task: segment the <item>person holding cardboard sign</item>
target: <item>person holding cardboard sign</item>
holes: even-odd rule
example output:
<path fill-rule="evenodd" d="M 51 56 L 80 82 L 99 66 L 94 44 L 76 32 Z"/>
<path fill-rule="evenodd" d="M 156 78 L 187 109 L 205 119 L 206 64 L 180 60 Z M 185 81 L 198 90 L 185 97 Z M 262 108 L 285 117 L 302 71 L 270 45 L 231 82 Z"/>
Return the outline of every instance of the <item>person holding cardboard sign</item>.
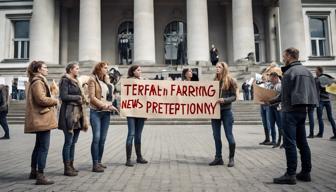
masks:
<path fill-rule="evenodd" d="M 145 119 L 146 118 L 132 117 L 128 117 L 127 116 L 128 133 L 126 141 L 126 161 L 125 165 L 131 167 L 134 165 L 131 161 L 132 148 L 133 140 L 134 139 L 135 150 L 136 152 L 137 157 L 136 162 L 141 164 L 145 164 L 149 162 L 142 157 L 141 148 L 141 137 L 144 125 Z M 141 70 L 140 66 L 136 65 L 132 65 L 128 70 L 128 76 L 127 78 L 141 79 Z"/>
<path fill-rule="evenodd" d="M 234 157 L 236 144 L 235 143 L 234 137 L 232 132 L 234 119 L 231 109 L 231 103 L 235 101 L 237 96 L 236 94 L 237 86 L 235 80 L 231 77 L 229 72 L 228 65 L 224 62 L 220 62 L 216 64 L 216 75 L 214 80 L 220 82 L 220 96 L 216 103 L 220 104 L 220 119 L 212 119 L 211 121 L 216 150 L 216 154 L 215 159 L 208 165 L 212 166 L 219 165 L 223 165 L 224 163 L 222 159 L 222 153 L 221 130 L 221 123 L 223 123 L 225 134 L 229 144 L 229 160 L 228 167 L 234 167 Z"/>

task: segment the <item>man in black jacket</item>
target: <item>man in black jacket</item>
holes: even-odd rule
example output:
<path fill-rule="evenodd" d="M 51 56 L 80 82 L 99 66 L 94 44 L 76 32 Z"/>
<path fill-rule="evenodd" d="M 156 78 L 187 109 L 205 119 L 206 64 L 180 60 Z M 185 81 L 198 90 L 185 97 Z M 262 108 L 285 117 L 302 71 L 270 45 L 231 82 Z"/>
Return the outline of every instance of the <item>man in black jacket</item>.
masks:
<path fill-rule="evenodd" d="M 283 75 L 281 93 L 281 108 L 283 112 L 283 117 L 282 122 L 284 134 L 284 145 L 286 153 L 287 166 L 287 170 L 285 174 L 278 178 L 274 178 L 274 183 L 279 184 L 296 184 L 296 179 L 303 181 L 311 181 L 310 175 L 311 169 L 311 152 L 306 138 L 305 123 L 307 112 L 307 107 L 317 105 L 318 103 L 318 97 L 314 78 L 310 71 L 303 66 L 298 60 L 299 56 L 299 50 L 292 48 L 288 48 L 283 53 L 283 60 L 285 65 L 282 69 Z M 297 152 L 296 147 L 298 147 L 301 157 L 302 171 L 298 174 L 296 174 L 297 164 Z"/>
<path fill-rule="evenodd" d="M 5 134 L 4 136 L 0 138 L 1 139 L 8 139 L 10 138 L 9 134 L 9 130 L 7 121 L 8 105 L 8 96 L 9 98 L 8 86 L 4 85 L 0 85 L 0 125 L 3 127 Z"/>
<path fill-rule="evenodd" d="M 329 94 L 326 90 L 326 86 L 327 86 L 335 82 L 335 79 L 329 75 L 323 73 L 323 68 L 321 67 L 317 67 L 315 73 L 316 71 L 316 83 L 319 96 L 319 105 L 317 109 L 317 114 L 319 126 L 319 131 L 316 137 L 323 137 L 324 129 L 324 124 L 322 116 L 323 116 L 323 109 L 325 106 L 326 110 L 328 119 L 332 127 L 333 132 L 334 136 L 333 136 L 329 139 L 334 140 L 336 139 L 336 125 L 334 119 L 333 119 L 331 102 L 330 101 Z"/>

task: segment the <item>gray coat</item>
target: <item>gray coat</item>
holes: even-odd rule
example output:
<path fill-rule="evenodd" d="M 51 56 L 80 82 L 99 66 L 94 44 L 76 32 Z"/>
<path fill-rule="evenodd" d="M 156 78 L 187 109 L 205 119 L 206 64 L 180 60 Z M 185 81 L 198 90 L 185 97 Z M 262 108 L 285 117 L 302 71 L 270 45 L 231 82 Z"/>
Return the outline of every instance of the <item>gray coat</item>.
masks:
<path fill-rule="evenodd" d="M 306 106 L 318 106 L 318 96 L 315 81 L 313 76 L 309 70 L 305 67 L 298 61 L 296 61 L 282 68 L 283 75 L 281 93 L 281 99 L 282 111 L 287 112 L 295 111 L 302 112 L 306 111 Z"/>

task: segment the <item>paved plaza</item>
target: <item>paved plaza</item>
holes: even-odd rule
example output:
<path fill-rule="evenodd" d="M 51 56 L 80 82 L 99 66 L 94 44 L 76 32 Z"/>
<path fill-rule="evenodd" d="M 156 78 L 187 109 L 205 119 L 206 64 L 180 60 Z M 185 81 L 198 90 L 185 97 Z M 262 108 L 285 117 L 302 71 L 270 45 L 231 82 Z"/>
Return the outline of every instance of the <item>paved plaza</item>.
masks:
<path fill-rule="evenodd" d="M 133 168 L 124 166 L 125 158 L 125 142 L 127 131 L 127 125 L 110 126 L 103 161 L 108 167 L 104 173 L 91 173 L 91 164 L 90 147 L 92 135 L 90 131 L 86 133 L 82 132 L 77 143 L 75 165 L 80 171 L 78 177 L 69 177 L 63 176 L 63 166 L 61 153 L 63 142 L 63 133 L 58 130 L 52 131 L 50 148 L 47 162 L 46 175 L 57 183 L 50 186 L 34 186 L 34 180 L 27 180 L 30 169 L 30 157 L 35 140 L 35 135 L 23 134 L 23 125 L 11 125 L 11 140 L 0 141 L 0 191 L 82 191 L 143 191 L 147 192 L 166 191 L 179 191 L 183 192 L 192 191 L 259 191 L 324 191 L 336 191 L 336 141 L 330 141 L 326 138 L 331 136 L 331 129 L 328 125 L 326 129 L 325 138 L 308 140 L 311 146 L 313 167 L 311 183 L 298 182 L 295 186 L 272 184 L 272 178 L 279 176 L 285 172 L 285 155 L 283 149 L 273 149 L 269 146 L 261 146 L 257 144 L 264 139 L 262 126 L 237 125 L 233 127 L 237 145 L 236 156 L 236 165 L 233 169 L 227 167 L 228 149 L 224 134 L 222 135 L 224 147 L 223 152 L 225 166 L 208 167 L 208 163 L 214 158 L 214 143 L 210 125 L 146 125 L 143 134 L 143 149 L 144 157 L 151 163 L 144 165 L 137 165 Z M 135 160 L 135 153 L 132 159 Z"/>

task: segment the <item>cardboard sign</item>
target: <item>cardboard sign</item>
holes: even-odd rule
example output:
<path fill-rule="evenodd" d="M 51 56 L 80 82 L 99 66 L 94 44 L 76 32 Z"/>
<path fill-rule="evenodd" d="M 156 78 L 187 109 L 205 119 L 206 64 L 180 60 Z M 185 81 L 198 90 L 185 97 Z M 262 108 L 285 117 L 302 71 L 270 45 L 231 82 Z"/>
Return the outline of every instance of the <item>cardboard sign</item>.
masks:
<path fill-rule="evenodd" d="M 122 116 L 149 118 L 181 118 L 204 119 L 220 119 L 220 105 L 215 103 L 219 97 L 219 82 L 210 82 L 182 81 L 148 80 L 128 79 L 121 79 L 121 95 L 120 112 Z"/>
<path fill-rule="evenodd" d="M 264 104 L 265 101 L 269 101 L 278 95 L 279 94 L 275 91 L 270 89 L 267 89 L 258 85 L 255 83 L 253 84 L 254 92 L 254 99 L 255 103 L 262 104 Z"/>

